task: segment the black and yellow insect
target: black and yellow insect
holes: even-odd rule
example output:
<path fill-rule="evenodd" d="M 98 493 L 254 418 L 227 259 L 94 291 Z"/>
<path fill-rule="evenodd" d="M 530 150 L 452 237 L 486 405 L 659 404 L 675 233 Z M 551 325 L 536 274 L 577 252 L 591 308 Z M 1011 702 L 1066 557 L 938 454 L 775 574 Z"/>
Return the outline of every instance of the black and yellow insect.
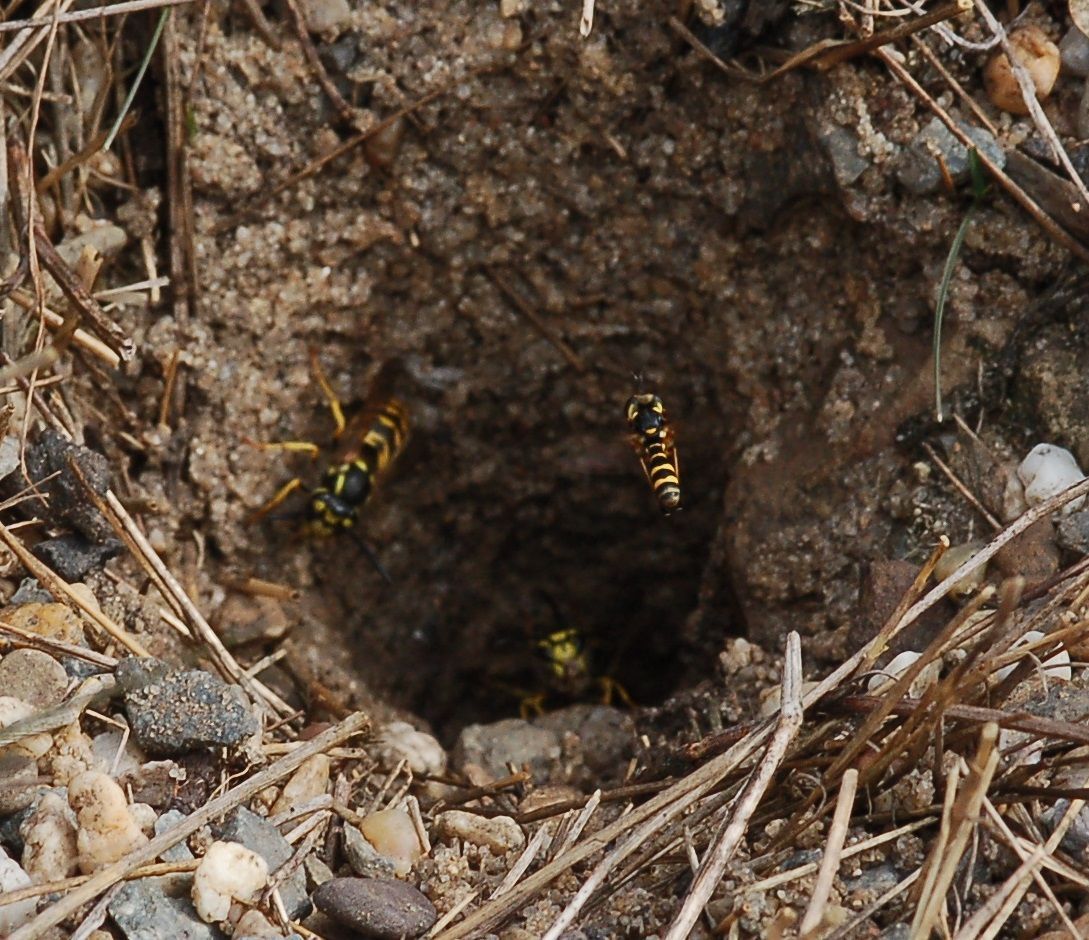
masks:
<path fill-rule="evenodd" d="M 632 434 L 632 442 L 662 512 L 667 515 L 680 509 L 681 497 L 679 459 L 672 430 L 661 399 L 653 393 L 638 393 L 628 400 L 626 411 L 627 421 Z"/>
<path fill-rule="evenodd" d="M 404 448 L 409 436 L 409 415 L 406 407 L 400 400 L 385 393 L 391 369 L 383 369 L 373 385 L 366 405 L 350 421 L 345 418 L 340 402 L 320 367 L 316 355 L 312 353 L 312 367 L 332 414 L 336 427 L 334 438 L 340 445 L 334 459 L 323 474 L 319 484 L 308 490 L 308 499 L 303 513 L 305 530 L 311 536 L 325 537 L 349 530 L 354 535 L 361 511 L 374 491 L 377 484 Z M 282 504 L 296 489 L 307 489 L 300 477 L 294 477 L 281 487 L 273 497 L 256 512 L 254 519 L 261 518 Z M 315 444 L 304 440 L 257 444 L 264 449 L 303 452 L 316 459 L 322 450 Z M 389 581 L 388 575 L 366 542 L 357 537 L 360 547 L 383 576 Z"/>
<path fill-rule="evenodd" d="M 611 705 L 615 697 L 629 707 L 634 707 L 633 701 L 620 683 L 608 676 L 596 676 L 592 669 L 591 659 L 580 632 L 573 628 L 563 628 L 552 632 L 536 643 L 537 650 L 543 660 L 549 691 L 523 697 L 521 707 L 522 718 L 528 718 L 531 713 L 544 714 L 544 702 L 553 697 L 569 703 L 588 700 L 595 686 L 600 690 L 600 702 Z"/>

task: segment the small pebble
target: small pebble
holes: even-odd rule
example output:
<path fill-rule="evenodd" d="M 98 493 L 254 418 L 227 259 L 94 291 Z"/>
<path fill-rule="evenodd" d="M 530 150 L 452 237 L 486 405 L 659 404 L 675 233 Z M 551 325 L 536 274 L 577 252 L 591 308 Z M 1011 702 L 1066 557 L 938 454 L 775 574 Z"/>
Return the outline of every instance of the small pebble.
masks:
<path fill-rule="evenodd" d="M 47 754 L 53 745 L 53 736 L 46 732 L 25 735 L 3 749 L 4 753 L 23 754 L 35 760 Z M 34 715 L 37 710 L 31 705 L 13 696 L 0 696 L 0 728 L 4 728 Z"/>
<path fill-rule="evenodd" d="M 1063 37 L 1059 44 L 1063 72 L 1073 76 L 1083 78 L 1089 77 L 1089 39 L 1080 29 L 1072 26 Z"/>
<path fill-rule="evenodd" d="M 921 653 L 908 650 L 898 654 L 876 674 L 870 677 L 867 684 L 868 691 L 877 692 L 891 685 L 906 673 L 911 666 L 921 658 Z M 941 660 L 935 660 L 921 669 L 908 688 L 908 696 L 919 698 L 927 687 L 935 683 L 940 676 Z"/>
<path fill-rule="evenodd" d="M 395 878 L 396 868 L 393 860 L 379 853 L 355 826 L 345 824 L 343 831 L 344 852 L 350 867 L 355 874 L 364 877 Z"/>
<path fill-rule="evenodd" d="M 37 898 L 30 898 L 0 907 L 0 936 L 7 936 L 19 927 L 31 920 L 37 911 Z M 27 887 L 32 883 L 28 875 L 17 862 L 9 858 L 4 851 L 0 848 L 0 894 Z"/>
<path fill-rule="evenodd" d="M 979 541 L 974 541 L 953 546 L 946 550 L 934 568 L 933 577 L 936 582 L 942 582 L 952 575 L 956 570 L 980 552 L 985 544 Z M 956 599 L 962 599 L 975 592 L 984 582 L 986 574 L 986 564 L 982 564 L 972 572 L 963 577 L 950 588 L 948 595 Z"/>
<path fill-rule="evenodd" d="M 525 836 L 520 826 L 511 817 L 499 816 L 490 818 L 459 810 L 450 810 L 440 814 L 436 820 L 436 828 L 440 835 L 448 840 L 456 838 L 474 845 L 486 847 L 495 855 L 500 856 L 522 847 L 525 843 Z"/>
<path fill-rule="evenodd" d="M 211 844 L 200 861 L 194 875 L 192 890 L 192 900 L 199 916 L 207 923 L 227 921 L 233 901 L 252 902 L 268 883 L 269 871 L 265 859 L 255 852 L 237 843 L 216 841 Z"/>
<path fill-rule="evenodd" d="M 108 258 L 116 256 L 126 244 L 128 240 L 128 233 L 118 225 L 100 220 L 96 220 L 92 227 L 57 244 L 57 251 L 72 267 L 76 266 L 85 248 L 90 248 L 98 254 Z M 79 448 L 88 453 L 95 453 L 85 448 Z"/>
<path fill-rule="evenodd" d="M 330 39 L 334 38 L 346 29 L 350 22 L 351 10 L 347 0 L 305 0 L 301 5 L 304 18 L 309 31 Z"/>
<path fill-rule="evenodd" d="M 114 536 L 112 528 L 89 499 L 68 461 L 74 459 L 90 487 L 103 498 L 110 484 L 110 468 L 106 457 L 95 451 L 73 443 L 52 428 L 45 428 L 32 445 L 27 446 L 26 464 L 31 480 L 40 481 L 37 486 L 48 499 L 48 517 L 52 522 L 66 522 L 93 541 L 101 542 Z M 116 226 L 98 227 L 67 242 L 69 246 L 78 241 L 96 243 L 107 235 L 107 229 L 116 231 L 123 245 L 126 234 Z M 103 243 L 99 248 L 102 255 L 114 252 Z M 82 248 L 81 243 L 71 260 L 77 259 Z M 64 244 L 56 246 L 60 252 Z"/>
<path fill-rule="evenodd" d="M 64 580 L 70 583 L 82 581 L 89 573 L 101 569 L 107 561 L 116 556 L 123 550 L 123 544 L 117 539 L 107 539 L 101 543 L 92 542 L 80 534 L 69 534 L 40 542 L 33 547 L 33 554 L 44 562 Z"/>
<path fill-rule="evenodd" d="M 1061 58 L 1059 49 L 1038 26 L 1030 25 L 1011 31 L 1008 38 L 1018 63 L 1026 68 L 1035 87 L 1037 98 L 1042 101 L 1049 96 L 1058 76 Z M 1012 114 L 1025 115 L 1029 113 L 1019 85 L 1005 53 L 1000 51 L 991 58 L 984 68 L 983 78 L 988 95 L 995 106 Z"/>
<path fill-rule="evenodd" d="M 129 735 L 125 735 L 122 731 L 111 729 L 95 735 L 91 742 L 92 751 L 101 764 L 101 769 L 107 770 L 118 779 L 130 773 L 136 773 L 147 761 L 147 757 Z"/>
<path fill-rule="evenodd" d="M 54 639 L 76 645 L 85 645 L 84 629 L 79 616 L 64 604 L 48 602 L 49 603 L 28 603 L 4 609 L 0 614 L 5 621 L 17 627 L 50 639 Z"/>
<path fill-rule="evenodd" d="M 1049 678 L 1064 681 L 1070 681 L 1072 677 L 1071 658 L 1066 649 L 1061 649 L 1042 663 L 1043 674 Z M 1033 630 L 1027 632 L 1012 644 L 1011 651 L 1042 639 L 1046 636 L 1042 631 Z M 1008 677 L 1020 663 L 1012 663 L 1000 669 L 995 674 L 995 680 L 1001 681 Z"/>
<path fill-rule="evenodd" d="M 436 910 L 428 898 L 416 888 L 403 882 L 361 878 L 337 878 L 322 885 L 314 892 L 313 899 L 318 909 L 343 926 L 370 940 L 395 940 L 418 937 L 429 929 L 437 919 Z"/>
<path fill-rule="evenodd" d="M 21 448 L 19 436 L 6 436 L 0 442 L 0 479 L 7 477 L 20 466 L 20 456 Z"/>
<path fill-rule="evenodd" d="M 870 161 L 859 154 L 860 140 L 856 134 L 844 127 L 835 124 L 821 134 L 821 140 L 831 161 L 834 175 L 839 186 L 845 188 L 853 184 L 870 165 Z"/>
<path fill-rule="evenodd" d="M 447 753 L 433 736 L 418 730 L 409 723 L 401 721 L 391 721 L 381 730 L 375 754 L 381 768 L 388 772 L 393 770 L 401 760 L 407 761 L 408 766 L 416 775 L 439 775 L 445 772 L 447 764 Z"/>
<path fill-rule="evenodd" d="M 198 918 L 189 899 L 185 897 L 174 897 L 167 894 L 165 880 L 158 878 L 144 878 L 122 883 L 108 906 L 110 917 L 127 940 L 166 940 L 171 937 L 180 940 L 222 940 L 222 933 Z"/>
<path fill-rule="evenodd" d="M 21 830 L 24 842 L 21 861 L 24 869 L 35 883 L 42 884 L 63 879 L 79 873 L 79 857 L 75 819 L 65 799 L 56 791 L 44 793 L 33 814 L 23 823 Z"/>
<path fill-rule="evenodd" d="M 1067 449 L 1055 445 L 1043 443 L 1035 446 L 1018 466 L 1017 474 L 1025 488 L 1025 499 L 1030 507 L 1036 506 L 1085 479 L 1085 475 L 1081 470 L 1074 455 Z M 1063 516 L 1082 509 L 1085 502 L 1084 497 L 1065 504 L 1059 511 Z"/>
<path fill-rule="evenodd" d="M 553 763 L 559 760 L 561 753 L 561 738 L 555 731 L 537 726 L 519 719 L 506 719 L 494 723 L 469 725 L 462 729 L 453 752 L 453 764 L 463 772 L 473 774 L 474 783 L 500 779 L 508 773 L 508 764 L 527 768 L 537 780 L 547 780 Z"/>
<path fill-rule="evenodd" d="M 1089 555 L 1089 511 L 1082 510 L 1060 518 L 1057 528 L 1057 534 L 1058 544 L 1064 549 L 1084 555 Z"/>
<path fill-rule="evenodd" d="M 36 761 L 25 754 L 13 753 L 0 753 L 0 816 L 7 816 L 31 805 L 39 791 L 36 785 L 38 781 L 38 769 Z"/>
<path fill-rule="evenodd" d="M 274 825 L 244 807 L 239 807 L 216 832 L 216 837 L 222 841 L 236 842 L 256 852 L 264 858 L 270 872 L 274 872 L 292 856 L 292 847 Z M 281 898 L 290 916 L 296 919 L 309 908 L 304 871 L 299 867 L 279 887 Z"/>
<path fill-rule="evenodd" d="M 144 674 L 148 664 L 125 659 L 117 667 L 117 679 L 128 688 L 123 699 L 134 738 L 152 756 L 171 756 L 199 749 L 227 747 L 239 744 L 257 731 L 258 725 L 241 689 L 203 671 L 168 670 L 162 675 L 148 678 Z"/>
<path fill-rule="evenodd" d="M 260 911 L 254 908 L 243 913 L 234 927 L 233 937 L 237 940 L 241 938 L 283 938 L 283 932 L 275 925 Z"/>
<path fill-rule="evenodd" d="M 14 650 L 0 661 L 0 686 L 5 695 L 12 696 L 38 708 L 42 708 L 59 703 L 64 697 L 69 681 L 64 668 L 55 658 L 40 650 L 24 648 Z"/>
<path fill-rule="evenodd" d="M 130 813 L 124 792 L 116 782 L 106 774 L 95 771 L 84 771 L 68 783 L 68 802 L 76 812 L 78 825 L 77 842 L 80 868 L 83 873 L 89 874 L 120 858 L 128 852 L 147 843 L 148 839 Z"/>
<path fill-rule="evenodd" d="M 290 810 L 326 793 L 330 777 L 330 761 L 326 754 L 317 754 L 303 762 L 285 785 L 280 795 L 271 808 L 270 815 L 276 815 Z"/>
<path fill-rule="evenodd" d="M 303 867 L 306 873 L 309 883 L 316 887 L 326 882 L 331 880 L 335 877 L 334 873 L 328 865 L 317 855 L 308 855 L 303 862 Z"/>
<path fill-rule="evenodd" d="M 277 599 L 268 597 L 254 597 L 238 593 L 231 593 L 217 610 L 215 623 L 218 633 L 226 645 L 233 647 L 256 642 L 270 642 L 280 639 L 290 630 L 292 623 L 287 616 L 281 603 Z"/>
<path fill-rule="evenodd" d="M 361 821 L 359 828 L 363 836 L 374 848 L 377 853 L 391 861 L 396 874 L 403 876 L 409 871 L 416 860 L 426 853 L 426 848 L 420 844 L 418 832 L 409 815 L 404 809 L 392 808 L 370 814 Z"/>

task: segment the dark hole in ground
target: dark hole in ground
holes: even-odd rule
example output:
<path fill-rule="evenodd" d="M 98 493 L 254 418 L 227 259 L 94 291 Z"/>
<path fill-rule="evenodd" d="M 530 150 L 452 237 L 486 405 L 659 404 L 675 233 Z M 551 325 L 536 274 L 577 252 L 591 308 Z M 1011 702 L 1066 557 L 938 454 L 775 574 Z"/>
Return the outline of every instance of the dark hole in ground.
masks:
<path fill-rule="evenodd" d="M 462 438 L 442 427 L 429 431 L 425 407 L 413 444 L 361 524 L 393 575 L 394 584 L 384 587 L 350 539 L 311 545 L 315 600 L 332 612 L 322 615 L 330 622 L 341 622 L 360 675 L 378 695 L 425 718 L 449 742 L 465 724 L 518 716 L 523 699 L 544 693 L 546 711 L 577 701 L 601 701 L 600 677 L 616 680 L 639 706 L 656 705 L 672 693 L 712 674 L 724 633 L 743 633 L 742 625 L 719 620 L 705 626 L 714 636 L 693 635 L 686 625 L 698 603 L 710 543 L 720 521 L 726 444 L 720 429 L 704 434 L 703 417 L 685 407 L 685 396 L 674 390 L 682 468 L 685 509 L 663 518 L 624 435 L 622 407 L 627 387 L 618 383 L 620 405 L 599 428 L 574 429 L 560 419 L 549 432 L 495 429 L 475 457 L 490 464 L 486 485 L 463 486 L 464 475 L 474 472 L 473 460 L 459 452 Z M 586 648 L 594 682 L 571 696 L 553 680 L 538 643 L 553 632 L 575 628 Z M 536 429 L 553 411 L 548 400 L 519 416 Z M 471 436 L 475 422 L 470 408 L 458 428 Z M 716 591 L 728 579 L 723 571 L 716 576 Z M 489 399 L 488 413 L 501 406 Z"/>

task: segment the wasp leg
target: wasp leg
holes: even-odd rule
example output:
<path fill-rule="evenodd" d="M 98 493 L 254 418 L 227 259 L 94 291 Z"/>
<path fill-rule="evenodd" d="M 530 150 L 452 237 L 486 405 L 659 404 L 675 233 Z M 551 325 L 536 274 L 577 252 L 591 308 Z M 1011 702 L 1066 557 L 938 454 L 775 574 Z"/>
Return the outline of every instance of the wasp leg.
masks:
<path fill-rule="evenodd" d="M 531 716 L 536 717 L 541 717 L 545 714 L 544 705 L 546 697 L 545 693 L 538 693 L 533 695 L 524 696 L 520 704 L 520 717 L 525 721 L 529 721 Z"/>
<path fill-rule="evenodd" d="M 626 706 L 630 708 L 636 707 L 634 702 L 626 690 L 620 683 L 608 676 L 602 676 L 597 680 L 602 690 L 602 704 L 611 706 L 614 695 Z"/>
<path fill-rule="evenodd" d="M 248 520 L 250 524 L 256 523 L 282 504 L 291 494 L 302 486 L 302 480 L 297 477 L 290 480 L 278 489 L 272 498 L 251 514 Z"/>
<path fill-rule="evenodd" d="M 392 584 L 392 579 L 388 572 L 379 560 L 375 551 L 356 531 L 350 530 L 353 537 L 362 552 L 368 559 L 380 575 L 387 583 Z"/>
<path fill-rule="evenodd" d="M 332 415 L 336 427 L 334 435 L 335 440 L 340 438 L 346 426 L 346 422 L 341 403 L 322 368 L 316 350 L 310 349 L 311 367 Z"/>
<path fill-rule="evenodd" d="M 247 437 L 243 439 L 247 445 L 264 450 L 277 450 L 302 453 L 309 455 L 311 459 L 316 459 L 319 455 L 321 450 L 319 446 L 311 442 L 303 441 L 259 442 Z"/>

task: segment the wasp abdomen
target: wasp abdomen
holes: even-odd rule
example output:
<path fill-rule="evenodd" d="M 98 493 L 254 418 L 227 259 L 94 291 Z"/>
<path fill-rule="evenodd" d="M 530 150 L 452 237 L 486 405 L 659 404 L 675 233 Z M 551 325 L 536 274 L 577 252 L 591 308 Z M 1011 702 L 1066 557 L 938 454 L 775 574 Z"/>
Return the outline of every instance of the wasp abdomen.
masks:
<path fill-rule="evenodd" d="M 660 441 L 653 441 L 645 446 L 645 461 L 652 488 L 661 508 L 665 512 L 671 512 L 679 507 L 681 494 L 677 469 L 665 444 Z"/>

